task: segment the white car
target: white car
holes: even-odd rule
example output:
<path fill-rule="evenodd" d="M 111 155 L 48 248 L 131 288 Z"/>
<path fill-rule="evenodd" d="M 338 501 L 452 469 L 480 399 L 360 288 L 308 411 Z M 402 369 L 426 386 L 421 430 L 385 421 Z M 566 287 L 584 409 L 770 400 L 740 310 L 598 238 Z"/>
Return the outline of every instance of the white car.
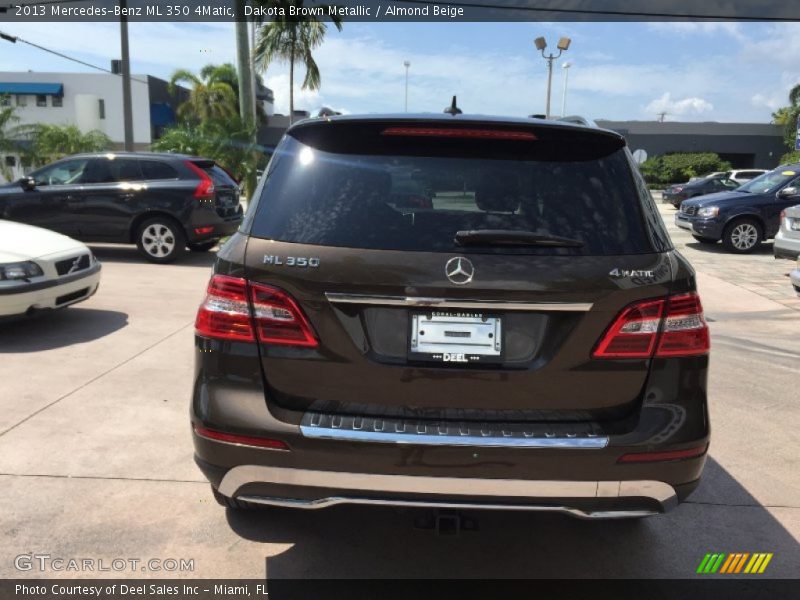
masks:
<path fill-rule="evenodd" d="M 0 318 L 31 314 L 39 310 L 62 308 L 87 299 L 95 293 L 99 285 L 101 265 L 85 245 L 66 236 L 41 228 L 0 219 Z"/>

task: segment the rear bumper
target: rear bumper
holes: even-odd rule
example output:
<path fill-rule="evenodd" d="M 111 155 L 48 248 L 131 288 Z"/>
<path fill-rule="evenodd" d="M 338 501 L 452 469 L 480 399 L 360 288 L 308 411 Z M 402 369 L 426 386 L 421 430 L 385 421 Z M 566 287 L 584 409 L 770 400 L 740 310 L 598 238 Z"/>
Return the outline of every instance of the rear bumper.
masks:
<path fill-rule="evenodd" d="M 665 512 L 678 504 L 677 491 L 667 483 L 645 480 L 613 481 L 523 480 L 388 475 L 334 471 L 321 471 L 246 465 L 230 469 L 221 480 L 218 490 L 224 495 L 252 503 L 306 509 L 319 509 L 341 504 L 360 504 L 417 507 L 511 510 L 558 512 L 581 518 L 611 518 L 648 516 Z M 271 489 L 285 496 L 265 495 Z"/>
<path fill-rule="evenodd" d="M 782 228 L 776 235 L 773 247 L 775 258 L 783 258 L 795 260 L 800 256 L 800 232 L 794 232 L 797 237 L 788 237 Z"/>
<path fill-rule="evenodd" d="M 707 455 L 656 462 L 619 462 L 624 454 L 687 450 L 707 444 L 710 437 L 706 399 L 707 356 L 655 359 L 640 404 L 630 416 L 615 422 L 568 421 L 514 422 L 462 422 L 333 415 L 290 411 L 267 400 L 254 348 L 237 343 L 227 358 L 198 338 L 197 367 L 191 410 L 192 424 L 200 428 L 281 441 L 289 448 L 278 450 L 222 441 L 192 432 L 196 461 L 212 485 L 224 495 L 255 503 L 314 509 L 343 503 L 546 511 L 560 512 L 587 518 L 654 515 L 669 510 L 692 491 L 700 479 Z"/>
<path fill-rule="evenodd" d="M 223 218 L 211 207 L 201 207 L 194 210 L 189 223 L 185 226 L 188 243 L 196 243 L 216 239 L 230 235 L 236 232 L 241 224 L 243 217 L 243 213 L 240 205 L 236 215 L 227 218 Z"/>

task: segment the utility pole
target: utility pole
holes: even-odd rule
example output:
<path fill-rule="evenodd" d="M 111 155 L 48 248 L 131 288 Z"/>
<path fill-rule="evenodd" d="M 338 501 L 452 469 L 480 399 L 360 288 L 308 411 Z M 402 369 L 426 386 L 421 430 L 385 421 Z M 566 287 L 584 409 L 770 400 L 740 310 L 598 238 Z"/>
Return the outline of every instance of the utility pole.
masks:
<path fill-rule="evenodd" d="M 670 113 L 664 112 L 659 112 L 661 113 L 657 113 L 657 115 L 659 118 L 659 122 L 661 122 L 663 123 L 665 119 L 665 116 Z"/>
<path fill-rule="evenodd" d="M 128 23 L 126 14 L 126 0 L 119 0 L 119 6 L 121 10 L 120 23 L 121 59 L 122 92 L 123 108 L 124 138 L 124 149 L 127 151 L 134 151 L 133 121 L 131 93 L 130 58 L 129 54 Z"/>
<path fill-rule="evenodd" d="M 246 126 L 252 129 L 251 142 L 254 146 L 256 142 L 255 106 L 254 95 L 254 80 L 251 67 L 252 63 L 249 46 L 247 21 L 244 15 L 244 0 L 236 0 L 236 22 L 235 26 L 237 57 L 237 69 L 239 89 L 239 113 Z M 255 156 L 252 156 L 245 182 L 246 193 L 250 195 L 254 192 L 256 184 L 256 171 Z"/>
<path fill-rule="evenodd" d="M 410 61 L 406 60 L 404 61 L 405 73 L 405 112 L 408 112 L 408 95 L 409 73 Z"/>

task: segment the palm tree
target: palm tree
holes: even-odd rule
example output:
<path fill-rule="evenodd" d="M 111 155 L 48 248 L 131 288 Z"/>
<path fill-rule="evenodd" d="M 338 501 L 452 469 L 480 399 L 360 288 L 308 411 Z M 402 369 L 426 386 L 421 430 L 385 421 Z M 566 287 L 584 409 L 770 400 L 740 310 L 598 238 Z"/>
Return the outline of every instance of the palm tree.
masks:
<path fill-rule="evenodd" d="M 273 61 L 289 62 L 289 102 L 290 124 L 294 120 L 294 66 L 298 62 L 305 66 L 306 70 L 301 89 L 318 90 L 321 84 L 321 77 L 319 69 L 311 52 L 321 45 L 328 27 L 313 14 L 297 19 L 279 18 L 261 25 L 258 31 L 254 51 L 256 65 L 264 72 Z M 259 0 L 258 4 L 267 7 L 284 7 L 288 15 L 290 5 L 302 8 L 303 0 Z M 332 15 L 331 20 L 338 30 L 342 29 L 341 18 Z"/>
<path fill-rule="evenodd" d="M 228 78 L 228 67 L 234 68 L 227 64 L 219 67 L 212 65 L 208 65 L 202 69 L 199 77 L 189 70 L 179 69 L 174 72 L 169 83 L 170 92 L 174 94 L 177 90 L 178 85 L 182 83 L 188 84 L 191 88 L 189 99 L 178 107 L 177 114 L 183 120 L 196 122 L 214 118 L 226 118 L 236 116 L 238 112 L 238 101 L 236 92 Z"/>
<path fill-rule="evenodd" d="M 252 158 L 257 149 L 253 142 L 254 129 L 237 115 L 226 119 L 209 119 L 197 124 L 186 122 L 170 126 L 152 146 L 153 150 L 201 156 L 213 159 L 232 173 L 240 180 L 245 180 L 258 166 Z M 263 154 L 259 154 L 259 163 L 262 167 L 266 161 Z"/>
<path fill-rule="evenodd" d="M 113 146 L 113 142 L 106 134 L 98 130 L 94 130 L 83 133 L 76 125 L 59 125 L 38 123 L 18 127 L 16 131 L 28 143 L 20 144 L 23 156 L 23 164 L 44 164 L 72 154 L 110 150 Z"/>

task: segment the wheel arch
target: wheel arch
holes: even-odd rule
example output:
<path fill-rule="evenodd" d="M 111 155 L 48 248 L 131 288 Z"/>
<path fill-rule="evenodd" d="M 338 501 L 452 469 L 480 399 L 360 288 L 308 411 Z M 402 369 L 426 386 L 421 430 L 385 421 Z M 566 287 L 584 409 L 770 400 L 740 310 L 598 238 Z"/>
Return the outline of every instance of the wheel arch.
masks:
<path fill-rule="evenodd" d="M 762 235 L 766 235 L 766 225 L 763 218 L 759 213 L 751 211 L 744 212 L 740 212 L 730 216 L 726 219 L 723 225 L 723 232 L 735 221 L 745 218 L 750 218 L 758 222 L 762 230 Z"/>
<path fill-rule="evenodd" d="M 129 228 L 128 237 L 130 243 L 136 243 L 136 235 L 141 224 L 147 220 L 156 217 L 163 217 L 168 219 L 178 226 L 186 238 L 186 231 L 179 219 L 167 211 L 159 210 L 148 210 L 136 216 L 132 221 Z"/>

